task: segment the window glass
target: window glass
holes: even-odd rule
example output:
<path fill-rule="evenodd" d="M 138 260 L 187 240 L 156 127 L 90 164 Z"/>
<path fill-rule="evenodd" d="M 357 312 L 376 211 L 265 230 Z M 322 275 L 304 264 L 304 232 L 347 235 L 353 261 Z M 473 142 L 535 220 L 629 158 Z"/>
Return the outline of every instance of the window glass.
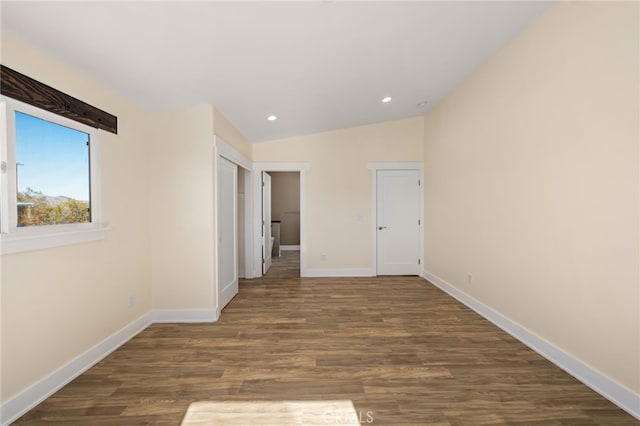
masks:
<path fill-rule="evenodd" d="M 91 222 L 90 203 L 90 187 L 89 134 L 16 111 L 15 116 L 17 213 L 18 227 Z"/>

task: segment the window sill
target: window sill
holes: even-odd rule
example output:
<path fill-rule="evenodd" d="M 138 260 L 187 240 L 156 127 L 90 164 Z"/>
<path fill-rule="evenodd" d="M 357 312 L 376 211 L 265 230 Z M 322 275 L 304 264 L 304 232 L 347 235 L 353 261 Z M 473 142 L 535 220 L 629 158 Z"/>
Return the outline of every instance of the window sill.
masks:
<path fill-rule="evenodd" d="M 105 238 L 105 230 L 111 229 L 104 226 L 94 226 L 65 230 L 44 230 L 37 232 L 17 232 L 10 234 L 3 234 L 0 238 L 0 247 L 2 255 L 50 248 L 82 243 L 101 240 Z"/>

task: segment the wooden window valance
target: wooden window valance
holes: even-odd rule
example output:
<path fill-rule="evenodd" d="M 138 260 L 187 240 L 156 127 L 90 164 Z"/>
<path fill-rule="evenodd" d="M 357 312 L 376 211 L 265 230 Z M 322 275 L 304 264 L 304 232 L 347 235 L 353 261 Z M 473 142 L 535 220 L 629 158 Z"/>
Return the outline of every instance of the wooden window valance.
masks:
<path fill-rule="evenodd" d="M 102 129 L 117 135 L 117 117 L 40 82 L 0 64 L 0 92 L 6 96 L 92 127 Z"/>

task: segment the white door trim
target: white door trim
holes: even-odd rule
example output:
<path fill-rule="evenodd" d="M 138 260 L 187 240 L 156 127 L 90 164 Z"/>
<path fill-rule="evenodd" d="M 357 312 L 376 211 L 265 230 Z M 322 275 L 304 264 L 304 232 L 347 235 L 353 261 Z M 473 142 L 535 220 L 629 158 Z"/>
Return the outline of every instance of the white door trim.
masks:
<path fill-rule="evenodd" d="M 417 170 L 423 171 L 423 162 L 373 162 L 366 165 L 369 170 Z"/>
<path fill-rule="evenodd" d="M 420 222 L 419 230 L 420 234 L 420 248 L 419 255 L 422 263 L 424 256 L 424 190 L 422 189 L 424 184 L 424 166 L 422 162 L 377 162 L 368 164 L 367 168 L 372 171 L 372 185 L 371 189 L 372 193 L 371 197 L 372 201 L 371 208 L 371 228 L 372 242 L 371 263 L 375 276 L 378 272 L 377 257 L 377 209 L 377 170 L 418 170 L 421 184 L 420 197 L 419 206 L 420 204 L 420 210 L 419 214 Z M 419 269 L 421 272 L 424 268 L 424 264 L 421 264 Z"/>
<path fill-rule="evenodd" d="M 215 213 L 213 220 L 215 236 L 213 243 L 214 245 L 214 257 L 210 274 L 213 284 L 211 298 L 215 297 L 215 309 L 216 317 L 220 317 L 221 309 L 219 305 L 219 294 L 220 290 L 216 272 L 219 270 L 218 248 L 218 224 L 217 226 L 218 208 L 217 177 L 217 163 L 218 157 L 222 157 L 234 163 L 248 172 L 252 175 L 252 162 L 245 156 L 218 136 L 214 134 L 213 139 L 213 156 L 214 168 L 213 177 L 214 205 L 213 210 Z M 245 202 L 244 232 L 245 236 L 244 246 L 245 264 L 245 278 L 252 278 L 255 276 L 253 272 L 253 228 L 252 224 L 253 218 L 252 212 L 249 204 Z M 245 174 L 245 200 L 250 200 L 254 198 L 252 193 L 253 187 L 251 183 L 252 179 Z"/>
<path fill-rule="evenodd" d="M 226 158 L 230 161 L 247 170 L 252 170 L 252 162 L 246 157 L 241 153 L 218 136 L 214 135 L 215 144 L 218 150 L 218 154 Z"/>
<path fill-rule="evenodd" d="M 271 176 L 268 172 L 263 171 L 261 174 L 262 180 L 261 194 L 262 206 L 262 217 L 261 244 L 263 248 L 262 253 L 262 273 L 263 275 L 267 274 L 271 266 L 272 261 L 271 230 L 272 223 L 271 214 L 271 199 L 272 195 Z M 268 199 L 268 203 L 264 201 Z"/>
<path fill-rule="evenodd" d="M 253 190 L 254 194 L 259 194 L 261 190 L 261 174 L 263 171 L 268 172 L 300 172 L 300 272 L 302 277 L 307 276 L 306 259 L 306 237 L 305 222 L 306 216 L 305 212 L 306 204 L 306 174 L 309 168 L 309 163 L 303 162 L 253 162 Z M 261 209 L 262 209 L 260 197 L 256 196 L 254 200 L 252 233 L 253 237 L 251 244 L 253 248 L 253 264 L 252 273 L 254 277 L 258 277 L 262 276 L 262 258 L 261 253 L 262 247 L 261 238 L 262 216 Z"/>
<path fill-rule="evenodd" d="M 218 199 L 216 221 L 218 225 L 216 239 L 219 249 L 221 239 L 225 251 L 217 251 L 216 259 L 218 260 L 217 279 L 218 286 L 217 305 L 221 311 L 239 292 L 238 263 L 238 192 L 237 181 L 239 166 L 222 156 L 218 156 L 216 175 L 218 179 L 217 193 Z M 221 264 L 220 259 L 224 253 L 226 259 Z M 226 202 L 220 203 L 221 194 Z M 231 197 L 232 202 L 228 203 Z"/>

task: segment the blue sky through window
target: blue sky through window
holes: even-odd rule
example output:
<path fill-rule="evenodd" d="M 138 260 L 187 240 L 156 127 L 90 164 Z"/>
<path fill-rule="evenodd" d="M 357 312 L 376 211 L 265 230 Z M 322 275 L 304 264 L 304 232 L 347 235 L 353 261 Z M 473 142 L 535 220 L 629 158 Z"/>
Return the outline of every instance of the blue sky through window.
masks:
<path fill-rule="evenodd" d="M 86 143 L 89 139 L 88 134 L 22 113 L 16 111 L 15 115 L 16 131 L 16 149 L 17 179 L 18 192 L 24 192 L 28 187 L 49 196 L 64 196 L 85 201 L 89 201 L 89 149 Z"/>

